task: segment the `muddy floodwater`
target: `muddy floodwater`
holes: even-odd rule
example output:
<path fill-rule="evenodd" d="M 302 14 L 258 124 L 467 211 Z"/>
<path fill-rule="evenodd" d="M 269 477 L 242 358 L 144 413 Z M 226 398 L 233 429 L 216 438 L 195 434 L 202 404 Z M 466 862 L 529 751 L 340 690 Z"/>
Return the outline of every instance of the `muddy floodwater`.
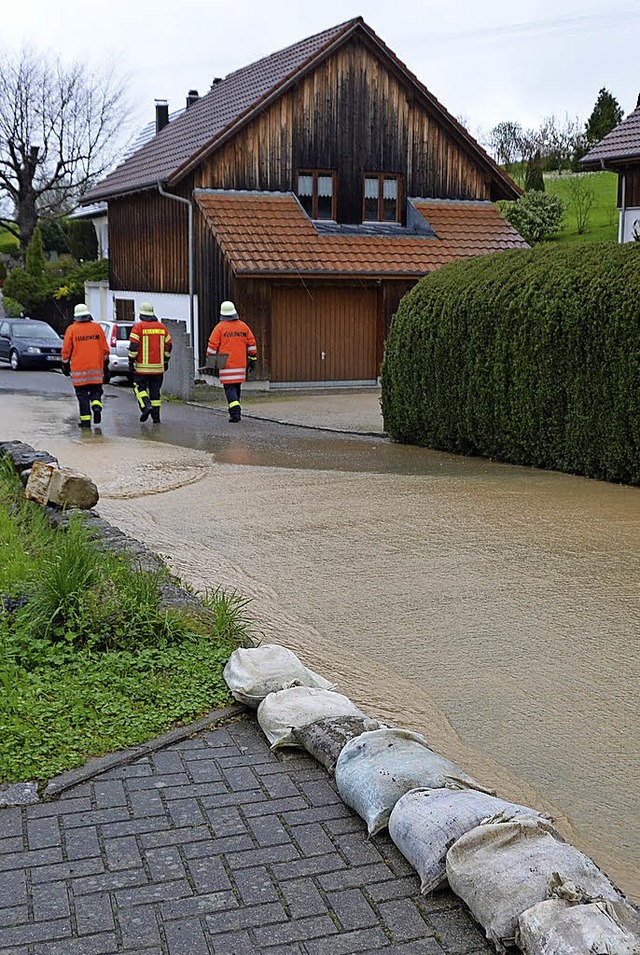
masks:
<path fill-rule="evenodd" d="M 73 405 L 46 415 L 33 398 L 16 398 L 10 410 L 6 394 L 0 399 L 12 415 L 1 423 L 0 437 L 24 437 L 91 475 L 101 490 L 100 513 L 163 554 L 181 577 L 198 587 L 233 586 L 253 597 L 252 611 L 265 638 L 287 644 L 365 709 L 423 733 L 433 745 L 501 794 L 531 803 L 554 814 L 563 833 L 595 858 L 631 896 L 640 901 L 640 764 L 638 758 L 638 691 L 640 672 L 640 490 L 573 477 L 436 454 L 425 450 L 367 444 L 366 469 L 357 464 L 360 446 L 335 448 L 340 469 L 327 465 L 331 449 L 306 455 L 304 438 L 293 448 L 253 451 L 249 431 L 244 445 L 203 450 L 155 434 L 154 439 L 74 435 L 67 421 Z"/>

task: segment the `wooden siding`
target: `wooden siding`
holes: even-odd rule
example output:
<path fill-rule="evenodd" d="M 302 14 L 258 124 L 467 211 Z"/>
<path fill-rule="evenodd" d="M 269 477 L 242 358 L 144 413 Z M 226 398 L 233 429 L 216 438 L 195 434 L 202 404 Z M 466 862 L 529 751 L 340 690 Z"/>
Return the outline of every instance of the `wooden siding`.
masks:
<path fill-rule="evenodd" d="M 274 288 L 272 294 L 271 325 L 271 354 L 272 380 L 276 382 L 291 381 L 318 381 L 371 380 L 377 377 L 379 365 L 380 292 L 378 288 L 347 287 L 343 284 L 335 287 Z"/>
<path fill-rule="evenodd" d="M 629 167 L 626 171 L 625 203 L 626 207 L 640 207 L 640 165 Z M 622 181 L 623 175 L 621 172 L 618 177 L 618 196 L 617 203 L 619 209 L 622 205 Z"/>
<path fill-rule="evenodd" d="M 196 288 L 198 292 L 199 335 L 200 355 L 204 358 L 209 337 L 214 326 L 218 320 L 220 304 L 226 300 L 235 301 L 236 290 L 234 276 L 214 236 L 196 207 L 195 213 L 196 251 Z"/>
<path fill-rule="evenodd" d="M 403 196 L 493 199 L 490 169 L 478 160 L 456 132 L 445 126 L 426 99 L 418 94 L 394 67 L 383 62 L 365 40 L 353 39 L 276 101 L 203 162 L 195 174 L 195 186 L 206 188 L 294 190 L 297 169 L 335 169 L 338 177 L 338 221 L 353 223 L 361 221 L 364 173 L 378 171 L 401 175 Z"/>
<path fill-rule="evenodd" d="M 108 210 L 110 257 L 110 287 L 115 290 L 130 290 L 188 294 L 188 211 L 185 205 L 162 197 L 157 191 L 147 191 L 109 201 Z"/>

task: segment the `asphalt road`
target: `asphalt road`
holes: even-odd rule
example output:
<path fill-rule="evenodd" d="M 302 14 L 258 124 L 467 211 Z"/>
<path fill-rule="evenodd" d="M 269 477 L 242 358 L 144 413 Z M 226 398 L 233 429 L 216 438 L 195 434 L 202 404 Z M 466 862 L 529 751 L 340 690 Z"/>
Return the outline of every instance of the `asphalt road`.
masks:
<path fill-rule="evenodd" d="M 141 424 L 132 390 L 124 381 L 119 379 L 104 388 L 104 411 L 101 432 L 107 436 L 140 438 L 214 453 L 218 462 L 244 465 L 363 472 L 414 474 L 432 474 L 451 469 L 460 474 L 484 472 L 489 463 L 478 459 L 468 459 L 391 442 L 387 438 L 322 431 L 253 418 L 248 408 L 240 425 L 229 424 L 225 408 L 196 407 L 178 400 L 164 400 L 161 425 Z M 70 381 L 58 371 L 12 371 L 8 365 L 0 365 L 0 392 L 41 396 L 46 401 L 71 400 L 68 421 L 69 431 L 75 430 L 77 417 L 75 399 Z"/>

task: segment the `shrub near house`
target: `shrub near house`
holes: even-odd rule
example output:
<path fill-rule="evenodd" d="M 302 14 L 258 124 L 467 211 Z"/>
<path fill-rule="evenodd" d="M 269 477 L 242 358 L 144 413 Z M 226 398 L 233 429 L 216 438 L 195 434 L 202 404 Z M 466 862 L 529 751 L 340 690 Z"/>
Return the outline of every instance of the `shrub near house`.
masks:
<path fill-rule="evenodd" d="M 404 298 L 393 322 L 382 370 L 382 402 L 385 424 L 393 439 L 465 454 L 477 454 L 503 461 L 582 474 L 608 480 L 640 484 L 640 330 L 637 317 L 640 297 L 640 248 L 635 246 L 596 245 L 537 248 L 527 251 L 505 252 L 452 264 L 424 279 Z"/>

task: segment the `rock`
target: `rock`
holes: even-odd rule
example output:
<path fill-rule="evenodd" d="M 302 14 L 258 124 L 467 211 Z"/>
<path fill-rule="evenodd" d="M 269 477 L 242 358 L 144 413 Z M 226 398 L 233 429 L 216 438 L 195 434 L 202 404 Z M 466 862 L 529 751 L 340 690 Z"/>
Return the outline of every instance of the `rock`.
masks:
<path fill-rule="evenodd" d="M 55 465 L 40 461 L 34 461 L 25 489 L 25 496 L 29 499 L 43 506 L 48 503 L 49 488 Z"/>
<path fill-rule="evenodd" d="M 46 451 L 38 451 L 29 445 L 19 441 L 6 441 L 0 443 L 0 456 L 6 455 L 10 457 L 17 472 L 33 467 L 32 466 L 35 461 L 39 461 L 57 465 L 57 459 Z"/>
<path fill-rule="evenodd" d="M 28 468 L 29 469 L 22 470 L 19 475 L 21 483 L 26 487 L 26 485 L 28 482 L 32 469 Z"/>
<path fill-rule="evenodd" d="M 28 480 L 25 493 L 28 498 L 42 505 L 51 504 L 66 508 L 91 509 L 97 502 L 99 497 L 96 485 L 86 476 L 67 468 L 60 468 L 51 464 L 35 460 Z"/>
<path fill-rule="evenodd" d="M 52 471 L 48 492 L 48 503 L 52 503 L 62 507 L 73 507 L 83 509 L 90 509 L 95 506 L 99 498 L 97 487 L 91 479 L 77 472 L 64 468 L 57 468 Z"/>

